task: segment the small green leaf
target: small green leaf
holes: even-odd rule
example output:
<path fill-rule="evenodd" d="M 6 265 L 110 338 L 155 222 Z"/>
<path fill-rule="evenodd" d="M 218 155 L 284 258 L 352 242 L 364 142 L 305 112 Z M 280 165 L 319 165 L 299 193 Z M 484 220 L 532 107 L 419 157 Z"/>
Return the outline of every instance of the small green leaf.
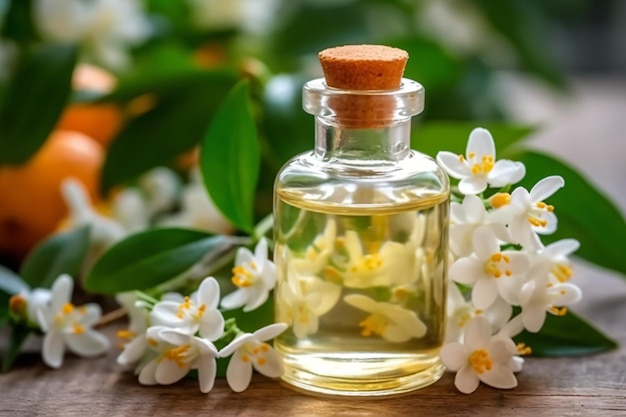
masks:
<path fill-rule="evenodd" d="M 185 271 L 212 251 L 220 251 L 228 249 L 232 242 L 227 236 L 215 236 L 202 232 L 193 230 L 169 228 L 163 228 L 144 231 L 130 236 L 115 245 L 99 258 L 89 274 L 85 282 L 85 287 L 88 291 L 112 295 L 119 292 L 135 290 L 147 290 L 174 278 Z"/>
<path fill-rule="evenodd" d="M 22 292 L 26 292 L 30 291 L 29 285 L 19 276 L 12 271 L 5 267 L 0 264 L 0 290 L 10 295 Z"/>
<path fill-rule="evenodd" d="M 156 103 L 154 108 L 130 120 L 113 142 L 108 150 L 102 173 L 102 187 L 105 192 L 114 186 L 132 180 L 151 168 L 173 162 L 176 156 L 192 148 L 201 142 L 209 124 L 212 114 L 235 81 L 234 76 L 228 72 L 196 72 L 161 79 L 152 79 L 135 86 L 130 86 L 124 91 L 118 91 L 105 100 L 124 100 L 136 96 L 145 94 Z M 151 90 L 158 87 L 158 91 Z"/>
<path fill-rule="evenodd" d="M 74 277 L 79 273 L 81 267 L 89 246 L 89 226 L 84 226 L 70 231 L 54 235 L 48 238 L 34 248 L 25 260 L 20 271 L 23 278 L 32 288 L 38 287 L 49 288 L 60 274 L 68 274 Z"/>
<path fill-rule="evenodd" d="M 233 88 L 222 104 L 215 116 L 207 134 L 202 144 L 201 153 L 201 169 L 205 186 L 211 198 L 219 210 L 240 230 L 251 233 L 254 227 L 253 208 L 255 192 L 259 174 L 260 156 L 259 144 L 249 96 L 249 87 L 247 82 L 242 81 Z"/>
<path fill-rule="evenodd" d="M 522 342 L 531 347 L 533 356 L 545 356 L 549 357 L 586 355 L 603 352 L 618 347 L 617 343 L 609 338 L 578 316 L 570 311 L 564 316 L 556 316 L 548 314 L 544 325 L 539 333 L 524 332 L 514 338 L 518 342 Z"/>
<path fill-rule="evenodd" d="M 0 326 L 1 326 L 8 320 L 9 316 L 9 305 L 10 295 L 4 292 L 0 292 Z"/>
<path fill-rule="evenodd" d="M 61 113 L 70 96 L 72 72 L 77 58 L 77 48 L 73 46 L 44 44 L 29 50 L 22 58 L 6 92 L 0 114 L 0 163 L 19 164 L 28 160 L 45 141 L 56 124 Z"/>
<path fill-rule="evenodd" d="M 13 326 L 8 345 L 6 348 L 2 360 L 2 372 L 7 372 L 10 368 L 20 351 L 22 346 L 25 342 L 30 334 L 33 333 L 33 329 L 22 325 L 18 325 L 14 327 Z"/>
<path fill-rule="evenodd" d="M 555 212 L 558 218 L 558 229 L 554 234 L 542 236 L 542 241 L 547 243 L 564 238 L 574 238 L 580 242 L 581 246 L 576 255 L 596 264 L 626 274 L 626 258 L 623 251 L 626 246 L 626 222 L 623 216 L 613 203 L 595 187 L 571 167 L 560 161 L 548 155 L 533 151 L 524 151 L 511 155 L 511 159 L 524 162 L 527 174 L 521 184 L 529 190 L 540 180 L 551 175 L 561 175 L 565 181 L 565 186 L 549 198 L 549 203 L 555 206 Z"/>
<path fill-rule="evenodd" d="M 452 122 L 448 121 L 442 122 L 437 121 L 435 122 L 428 122 L 418 125 L 412 130 L 411 141 L 412 148 L 433 157 L 440 151 L 448 151 L 460 154 L 465 154 L 467 142 L 471 131 L 477 127 L 482 127 L 490 131 L 494 139 L 496 145 L 497 155 L 509 147 L 515 144 L 527 136 L 533 131 L 532 127 L 527 126 L 490 122 L 486 123 L 466 122 Z"/>

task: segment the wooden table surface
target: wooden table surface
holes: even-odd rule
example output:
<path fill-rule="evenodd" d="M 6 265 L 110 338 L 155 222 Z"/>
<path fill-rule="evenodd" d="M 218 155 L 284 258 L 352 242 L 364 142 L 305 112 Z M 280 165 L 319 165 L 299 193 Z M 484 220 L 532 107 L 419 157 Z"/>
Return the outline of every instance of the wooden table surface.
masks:
<path fill-rule="evenodd" d="M 212 392 L 205 395 L 200 393 L 196 380 L 188 379 L 171 386 L 142 387 L 131 373 L 122 373 L 115 364 L 116 352 L 113 348 L 107 356 L 90 360 L 67 355 L 61 370 L 47 369 L 36 352 L 23 355 L 11 372 L 0 376 L 0 416 L 7 416 L 183 416 L 197 414 L 221 416 L 413 416 L 474 416 L 505 412 L 507 416 L 626 416 L 626 348 L 622 346 L 619 350 L 587 357 L 565 358 L 528 358 L 522 373 L 518 374 L 519 386 L 511 391 L 498 390 L 482 385 L 471 395 L 460 394 L 454 387 L 452 374 L 446 373 L 440 381 L 430 387 L 401 396 L 387 399 L 318 398 L 295 392 L 279 383 L 256 374 L 247 392 L 233 393 L 223 380 L 218 380 Z M 577 311 L 626 346 L 626 283 L 623 279 L 588 270 L 583 283 L 586 300 L 578 305 Z M 113 325 L 104 330 L 112 337 L 117 326 Z"/>
<path fill-rule="evenodd" d="M 90 360 L 67 355 L 62 368 L 58 370 L 47 369 L 36 352 L 23 354 L 10 374 L 0 374 L 0 416 L 181 416 L 192 415 L 233 416 L 468 416 L 488 415 L 525 416 L 626 416 L 626 281 L 620 276 L 577 264 L 573 281 L 583 288 L 584 300 L 572 309 L 596 325 L 621 344 L 619 350 L 587 357 L 567 358 L 529 358 L 518 378 L 519 387 L 510 391 L 496 390 L 483 385 L 472 395 L 460 394 L 453 385 L 453 375 L 447 374 L 437 383 L 427 388 L 396 398 L 378 399 L 317 398 L 292 391 L 279 383 L 256 374 L 248 391 L 239 394 L 231 392 L 224 380 L 218 380 L 212 392 L 206 395 L 200 393 L 195 380 L 185 380 L 172 386 L 140 386 L 133 374 L 121 373 L 115 364 L 116 351 L 112 350 L 108 356 Z M 581 169 L 611 195 L 622 209 L 626 208 L 624 150 L 623 134 L 625 130 L 626 84 L 622 80 L 618 85 L 612 84 L 608 87 L 584 84 L 580 104 L 562 112 L 558 124 L 544 128 L 534 142 L 540 148 L 558 151 L 560 156 L 574 163 L 578 162 Z M 573 136 L 582 130 L 595 140 L 587 142 L 578 141 L 575 146 L 567 146 Z M 527 108 L 547 114 L 545 107 L 537 106 L 535 100 Z M 584 158 L 605 148 L 613 152 L 601 152 L 602 158 Z M 516 94 L 523 108 L 523 93 L 530 90 L 525 87 Z M 534 120 L 532 114 L 526 117 L 521 107 L 520 120 Z M 116 329 L 113 325 L 105 331 L 112 337 Z M 0 336 L 0 350 L 6 343 L 6 337 Z"/>

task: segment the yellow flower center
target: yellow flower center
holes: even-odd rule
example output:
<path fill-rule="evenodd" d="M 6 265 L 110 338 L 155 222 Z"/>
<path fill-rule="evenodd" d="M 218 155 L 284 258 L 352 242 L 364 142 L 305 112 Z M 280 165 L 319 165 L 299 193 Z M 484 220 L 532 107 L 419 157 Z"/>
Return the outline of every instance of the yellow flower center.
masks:
<path fill-rule="evenodd" d="M 512 272 L 507 265 L 510 264 L 510 258 L 502 253 L 494 253 L 485 264 L 484 269 L 486 273 L 494 278 L 500 278 L 503 274 L 506 276 L 511 276 Z"/>
<path fill-rule="evenodd" d="M 270 349 L 269 345 L 265 343 L 256 344 L 245 344 L 242 348 L 244 352 L 241 357 L 243 362 L 255 362 L 259 366 L 264 366 L 267 362 L 265 355 Z"/>
<path fill-rule="evenodd" d="M 473 369 L 476 373 L 481 374 L 492 369 L 493 365 L 492 361 L 488 353 L 485 349 L 477 349 L 469 356 L 468 360 L 469 364 Z"/>
<path fill-rule="evenodd" d="M 187 316 L 194 305 L 194 302 L 189 298 L 191 297 L 186 296 L 183 301 L 178 308 L 177 317 L 182 320 L 187 313 Z M 206 304 L 201 304 L 198 308 L 196 312 L 192 316 L 193 318 L 200 319 L 203 315 L 206 310 Z"/>
<path fill-rule="evenodd" d="M 558 281 L 562 283 L 566 282 L 570 280 L 573 274 L 573 271 L 571 267 L 567 265 L 561 264 L 557 264 L 550 270 L 553 274 L 558 280 Z"/>
<path fill-rule="evenodd" d="M 121 339 L 128 340 L 130 340 L 137 336 L 136 335 L 135 333 L 129 330 L 119 330 L 117 333 L 117 337 Z"/>
<path fill-rule="evenodd" d="M 381 257 L 377 254 L 368 254 L 358 261 L 350 269 L 350 271 L 355 273 L 360 272 L 372 272 L 377 270 L 381 268 L 383 264 Z"/>
<path fill-rule="evenodd" d="M 528 355 L 532 354 L 532 349 L 524 343 L 518 343 L 516 346 L 517 351 L 519 355 Z"/>
<path fill-rule="evenodd" d="M 388 326 L 388 322 L 387 318 L 379 314 L 374 314 L 369 316 L 358 324 L 363 328 L 361 332 L 361 336 L 370 336 L 373 334 L 377 334 L 382 336 Z"/>
<path fill-rule="evenodd" d="M 253 262 L 235 266 L 232 270 L 233 275 L 231 279 L 232 283 L 238 287 L 243 288 L 251 287 L 256 283 L 257 279 L 257 265 Z M 309 260 L 313 260 L 317 255 L 314 251 L 310 251 L 306 254 Z"/>
<path fill-rule="evenodd" d="M 15 294 L 10 298 L 9 303 L 9 307 L 10 311 L 16 314 L 21 314 L 25 309 L 27 305 L 27 301 L 25 297 L 23 295 L 19 294 Z"/>
<path fill-rule="evenodd" d="M 178 347 L 170 349 L 164 352 L 163 355 L 166 359 L 171 361 L 175 363 L 181 369 L 185 367 L 187 357 L 190 349 L 190 345 L 183 345 Z"/>
<path fill-rule="evenodd" d="M 511 199 L 511 195 L 508 193 L 495 193 L 489 200 L 490 203 L 493 208 L 496 209 L 510 204 Z"/>
<path fill-rule="evenodd" d="M 561 307 L 561 308 L 552 306 L 549 310 L 550 312 L 551 313 L 557 316 L 562 316 L 566 315 L 568 310 L 567 309 L 566 307 Z"/>
<path fill-rule="evenodd" d="M 531 209 L 531 214 L 528 215 L 528 220 L 531 225 L 535 227 L 547 227 L 547 221 L 541 217 L 546 212 L 554 212 L 554 206 L 548 205 L 544 202 L 539 202 L 535 203 Z"/>

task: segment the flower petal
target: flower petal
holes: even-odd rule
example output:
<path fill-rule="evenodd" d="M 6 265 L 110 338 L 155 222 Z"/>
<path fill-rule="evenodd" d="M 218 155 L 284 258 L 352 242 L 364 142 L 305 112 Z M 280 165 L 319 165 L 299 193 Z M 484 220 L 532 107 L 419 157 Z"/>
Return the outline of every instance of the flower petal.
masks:
<path fill-rule="evenodd" d="M 215 341 L 223 335 L 224 329 L 224 319 L 221 313 L 217 310 L 210 310 L 205 312 L 199 324 L 199 331 L 201 336 L 211 341 Z"/>
<path fill-rule="evenodd" d="M 557 285 L 553 287 L 554 291 L 558 291 L 558 292 L 554 299 L 552 304 L 556 306 L 566 306 L 574 304 L 580 301 L 582 297 L 582 293 L 581 289 L 577 286 L 569 283 Z"/>
<path fill-rule="evenodd" d="M 467 223 L 475 224 L 479 224 L 483 222 L 486 212 L 484 205 L 482 201 L 478 196 L 474 195 L 466 195 L 463 200 L 462 206 L 465 214 L 465 218 Z"/>
<path fill-rule="evenodd" d="M 459 371 L 463 366 L 467 365 L 468 358 L 470 354 L 469 350 L 465 345 L 461 343 L 456 342 L 454 343 L 450 343 L 443 346 L 440 352 L 440 357 L 443 364 L 451 371 Z"/>
<path fill-rule="evenodd" d="M 51 289 L 52 293 L 51 300 L 51 311 L 55 313 L 60 311 L 65 303 L 70 302 L 73 289 L 73 281 L 71 277 L 66 274 L 62 274 L 57 278 L 53 284 Z"/>
<path fill-rule="evenodd" d="M 102 311 L 100 306 L 95 303 L 90 303 L 85 305 L 78 308 L 79 311 L 81 311 L 81 316 L 78 321 L 81 324 L 87 327 L 91 327 L 97 323 L 100 319 L 102 315 Z"/>
<path fill-rule="evenodd" d="M 80 356 L 87 357 L 91 357 L 99 355 L 105 352 L 109 349 L 110 345 L 108 338 L 99 332 L 90 329 L 81 334 L 68 334 L 65 336 L 65 340 L 69 349 Z"/>
<path fill-rule="evenodd" d="M 165 342 L 173 345 L 178 346 L 186 345 L 191 343 L 190 340 L 194 337 L 184 332 L 176 329 L 167 328 L 163 328 L 163 329 L 159 331 L 159 337 Z"/>
<path fill-rule="evenodd" d="M 58 368 L 62 365 L 64 352 L 64 342 L 63 333 L 53 330 L 45 335 L 42 350 L 42 357 L 44 362 L 49 366 L 53 368 Z"/>
<path fill-rule="evenodd" d="M 436 159 L 440 166 L 442 166 L 448 173 L 452 177 L 457 179 L 461 179 L 471 175 L 471 171 L 467 165 L 459 160 L 459 155 L 454 154 L 450 152 L 446 152 L 442 151 L 437 154 Z"/>
<path fill-rule="evenodd" d="M 220 296 L 220 288 L 218 282 L 212 277 L 206 277 L 202 282 L 198 290 L 198 304 L 202 305 L 202 304 L 206 305 L 206 308 L 212 310 L 216 309 L 218 305 Z"/>
<path fill-rule="evenodd" d="M 530 192 L 530 201 L 534 202 L 538 202 L 542 201 L 551 196 L 559 189 L 563 187 L 565 183 L 563 178 L 559 176 L 549 176 L 537 182 Z"/>
<path fill-rule="evenodd" d="M 495 149 L 495 144 L 491 134 L 489 131 L 483 128 L 476 128 L 470 133 L 466 149 L 466 154 L 469 158 L 470 153 L 474 153 L 477 160 L 481 161 L 483 156 L 490 156 L 495 158 L 496 154 Z"/>
<path fill-rule="evenodd" d="M 139 374 L 138 380 L 140 384 L 145 385 L 156 385 L 157 383 L 155 376 L 156 371 L 158 363 L 156 359 L 147 363 L 141 370 Z"/>
<path fill-rule="evenodd" d="M 514 184 L 520 181 L 525 176 L 526 172 L 524 164 L 520 162 L 516 162 L 508 160 L 498 160 L 495 164 L 491 171 L 488 174 L 487 179 L 489 184 L 493 187 L 502 187 L 509 184 Z"/>
<path fill-rule="evenodd" d="M 455 261 L 451 266 L 448 274 L 450 279 L 461 284 L 473 284 L 484 275 L 484 268 L 481 262 L 472 257 L 468 257 L 464 258 L 461 258 Z"/>
<path fill-rule="evenodd" d="M 498 295 L 498 286 L 494 279 L 485 277 L 485 278 L 480 279 L 476 282 L 472 291 L 472 302 L 477 309 L 484 310 L 490 307 L 495 301 Z"/>
<path fill-rule="evenodd" d="M 508 367 L 508 363 L 505 365 L 495 363 L 492 369 L 483 373 L 478 375 L 479 379 L 486 384 L 495 388 L 502 389 L 509 389 L 513 388 L 517 386 L 517 381 L 514 374 Z"/>
<path fill-rule="evenodd" d="M 288 328 L 287 324 L 283 323 L 274 323 L 257 330 L 252 335 L 257 341 L 263 342 L 274 338 L 280 334 Z"/>
<path fill-rule="evenodd" d="M 248 293 L 245 288 L 240 288 L 230 293 L 222 298 L 221 303 L 221 307 L 228 310 L 235 309 L 240 307 L 246 304 L 248 297 Z"/>
<path fill-rule="evenodd" d="M 208 355 L 201 355 L 198 361 L 198 366 L 197 364 L 198 371 L 199 383 L 200 389 L 202 393 L 207 393 L 211 391 L 214 385 L 217 369 L 216 362 L 215 358 Z"/>
<path fill-rule="evenodd" d="M 530 332 L 535 333 L 539 331 L 543 325 L 545 321 L 547 312 L 542 306 L 530 306 L 522 309 L 522 319 L 525 329 Z"/>
<path fill-rule="evenodd" d="M 454 380 L 455 385 L 459 391 L 465 394 L 469 394 L 475 391 L 478 386 L 480 381 L 478 377 L 474 371 L 468 366 L 463 366 L 457 373 Z"/>
<path fill-rule="evenodd" d="M 180 380 L 186 376 L 189 371 L 189 366 L 180 366 L 176 363 L 168 359 L 162 359 L 158 364 L 156 368 L 155 377 L 156 382 L 162 385 L 167 385 L 172 384 Z"/>
<path fill-rule="evenodd" d="M 121 365 L 127 365 L 135 363 L 139 361 L 147 348 L 147 341 L 145 335 L 141 335 L 136 337 L 124 346 L 124 350 L 122 352 L 117 358 L 117 363 Z"/>
<path fill-rule="evenodd" d="M 488 260 L 493 254 L 500 252 L 499 244 L 492 230 L 489 227 L 483 226 L 475 230 L 472 236 L 472 245 L 475 253 L 479 260 L 484 261 Z"/>
<path fill-rule="evenodd" d="M 235 261 L 235 265 L 242 265 L 246 263 L 252 262 L 256 261 L 253 254 L 249 249 L 244 247 L 240 247 L 237 252 L 236 255 Z"/>
<path fill-rule="evenodd" d="M 241 346 L 253 337 L 253 335 L 249 333 L 244 333 L 239 335 L 228 344 L 228 345 L 221 349 L 218 355 L 219 357 L 224 358 L 230 356 L 234 352 Z"/>
<path fill-rule="evenodd" d="M 268 246 L 267 241 L 263 236 L 259 241 L 255 248 L 255 250 L 254 257 L 255 257 L 257 261 L 263 261 L 267 260 L 268 256 Z"/>
<path fill-rule="evenodd" d="M 485 348 L 489 343 L 491 336 L 491 327 L 488 320 L 482 316 L 476 316 L 467 326 L 464 336 L 464 343 L 470 351 L 472 351 Z"/>
<path fill-rule="evenodd" d="M 464 178 L 460 181 L 458 186 L 459 190 L 462 194 L 469 195 L 473 195 L 481 193 L 487 188 L 487 180 L 485 176 L 479 175 L 472 175 Z"/>
<path fill-rule="evenodd" d="M 255 285 L 254 287 L 248 288 L 250 295 L 246 304 L 243 309 L 244 312 L 249 312 L 255 310 L 267 301 L 269 295 L 269 291 L 265 289 L 262 285 Z"/>
<path fill-rule="evenodd" d="M 228 366 L 226 375 L 227 381 L 232 390 L 236 392 L 242 392 L 248 387 L 252 376 L 252 366 L 250 362 L 244 362 L 241 353 L 237 351 L 230 361 Z"/>
<path fill-rule="evenodd" d="M 579 241 L 575 239 L 562 239 L 552 243 L 545 247 L 542 254 L 550 258 L 559 257 L 563 256 L 564 257 L 570 255 L 574 252 L 579 249 L 580 245 Z"/>
<path fill-rule="evenodd" d="M 542 214 L 542 219 L 546 222 L 544 226 L 538 226 L 540 227 L 533 226 L 532 228 L 536 233 L 545 235 L 554 233 L 556 231 L 558 224 L 558 219 L 556 215 L 552 212 L 547 212 Z"/>
<path fill-rule="evenodd" d="M 178 325 L 182 323 L 182 320 L 177 316 L 180 304 L 180 303 L 173 301 L 160 301 L 155 305 L 150 314 L 154 317 L 159 321 L 171 325 Z"/>
<path fill-rule="evenodd" d="M 258 361 L 254 364 L 254 368 L 260 373 L 267 377 L 272 378 L 276 378 L 280 377 L 283 373 L 283 363 L 279 355 L 273 349 L 269 349 L 264 356 L 264 362 L 261 366 Z"/>

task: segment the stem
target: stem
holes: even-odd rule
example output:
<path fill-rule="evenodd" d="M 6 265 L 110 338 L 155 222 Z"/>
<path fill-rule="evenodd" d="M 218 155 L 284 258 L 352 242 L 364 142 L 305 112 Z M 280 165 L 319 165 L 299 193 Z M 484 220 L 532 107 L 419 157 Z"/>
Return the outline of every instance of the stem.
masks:
<path fill-rule="evenodd" d="M 119 308 L 103 315 L 100 319 L 93 327 L 99 327 L 104 326 L 121 319 L 127 316 L 127 311 L 123 308 Z"/>
<path fill-rule="evenodd" d="M 256 226 L 253 232 L 253 239 L 257 240 L 266 235 L 273 227 L 274 222 L 273 221 L 273 215 L 274 214 L 270 213 L 259 222 Z"/>

